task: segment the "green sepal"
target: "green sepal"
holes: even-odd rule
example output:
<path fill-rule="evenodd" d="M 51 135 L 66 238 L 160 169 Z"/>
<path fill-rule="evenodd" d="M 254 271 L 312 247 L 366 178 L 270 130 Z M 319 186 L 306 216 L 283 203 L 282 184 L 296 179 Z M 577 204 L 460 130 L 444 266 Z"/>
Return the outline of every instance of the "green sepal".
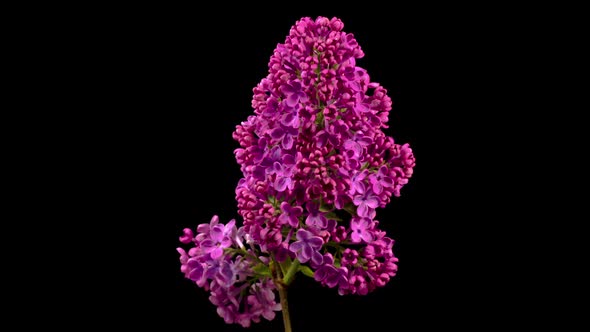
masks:
<path fill-rule="evenodd" d="M 285 275 L 289 269 L 292 263 L 292 259 L 287 255 L 285 261 L 281 262 L 279 262 L 280 267 L 283 275 Z"/>
<path fill-rule="evenodd" d="M 342 220 L 335 212 L 329 212 L 325 214 L 325 217 L 328 219 L 339 221 L 343 221 Z"/>
<path fill-rule="evenodd" d="M 308 266 L 302 265 L 301 265 L 299 269 L 299 271 L 303 273 L 305 275 L 312 278 L 314 277 L 314 273 Z"/>
<path fill-rule="evenodd" d="M 264 264 L 258 264 L 251 269 L 257 274 L 265 276 L 272 276 L 269 266 L 268 266 Z"/>
<path fill-rule="evenodd" d="M 320 208 L 319 206 L 319 211 L 324 212 L 329 212 L 333 210 L 333 206 L 324 204 L 325 203 L 321 203 Z"/>

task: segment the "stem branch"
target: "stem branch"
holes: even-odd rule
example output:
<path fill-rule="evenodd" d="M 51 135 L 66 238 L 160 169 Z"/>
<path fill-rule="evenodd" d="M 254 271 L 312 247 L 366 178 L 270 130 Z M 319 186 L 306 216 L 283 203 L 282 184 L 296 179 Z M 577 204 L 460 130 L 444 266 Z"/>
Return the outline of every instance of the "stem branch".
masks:
<path fill-rule="evenodd" d="M 284 327 L 285 332 L 292 332 L 289 312 L 288 307 L 287 293 L 287 289 L 285 285 L 284 285 L 280 283 L 278 285 L 281 307 L 282 307 L 282 311 Z"/>
<path fill-rule="evenodd" d="M 290 285 L 293 280 L 295 275 L 298 271 L 300 264 L 300 263 L 296 258 L 292 263 L 287 272 L 284 276 L 282 281 L 285 285 L 286 286 Z"/>

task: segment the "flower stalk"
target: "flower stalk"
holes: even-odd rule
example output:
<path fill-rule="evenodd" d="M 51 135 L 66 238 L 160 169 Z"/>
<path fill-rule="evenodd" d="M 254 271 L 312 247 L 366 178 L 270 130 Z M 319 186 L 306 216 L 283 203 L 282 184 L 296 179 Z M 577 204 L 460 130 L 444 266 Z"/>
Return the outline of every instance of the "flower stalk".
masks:
<path fill-rule="evenodd" d="M 284 329 L 285 332 L 292 332 L 291 325 L 289 310 L 288 300 L 287 293 L 287 286 L 281 283 L 278 286 L 280 301 L 282 312 L 283 319 Z"/>

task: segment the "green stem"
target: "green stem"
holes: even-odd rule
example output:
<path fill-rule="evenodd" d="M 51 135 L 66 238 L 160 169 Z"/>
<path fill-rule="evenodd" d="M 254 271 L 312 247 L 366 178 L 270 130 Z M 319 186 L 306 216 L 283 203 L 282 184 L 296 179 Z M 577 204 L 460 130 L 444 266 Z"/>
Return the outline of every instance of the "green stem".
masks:
<path fill-rule="evenodd" d="M 282 281 L 286 286 L 290 285 L 293 280 L 295 275 L 298 271 L 300 264 L 300 263 L 296 258 L 292 263 L 287 272 L 284 276 Z"/>
<path fill-rule="evenodd" d="M 283 273 L 282 281 L 279 276 L 276 275 L 281 273 L 278 271 L 273 271 L 273 278 L 278 289 L 282 311 L 284 327 L 286 332 L 292 332 L 289 312 L 287 296 L 287 287 L 291 284 L 294 279 L 294 277 L 299 270 L 300 263 L 296 258 L 291 264 L 288 269 L 286 273 Z M 274 262 L 274 256 L 273 259 Z M 282 269 L 282 267 L 279 268 Z"/>
<path fill-rule="evenodd" d="M 292 332 L 290 319 L 288 307 L 287 293 L 287 289 L 285 285 L 279 284 L 278 286 L 281 306 L 282 310 L 284 329 L 285 332 Z"/>
<path fill-rule="evenodd" d="M 287 287 L 292 283 L 295 278 L 295 274 L 299 271 L 299 266 L 301 263 L 296 259 L 295 259 L 287 271 L 287 273 L 283 274 L 283 280 L 279 280 L 279 282 L 275 282 L 279 290 L 279 296 L 281 299 L 281 309 L 283 312 L 283 325 L 285 325 L 285 332 L 291 332 L 291 319 L 289 316 L 289 303 L 287 300 Z"/>

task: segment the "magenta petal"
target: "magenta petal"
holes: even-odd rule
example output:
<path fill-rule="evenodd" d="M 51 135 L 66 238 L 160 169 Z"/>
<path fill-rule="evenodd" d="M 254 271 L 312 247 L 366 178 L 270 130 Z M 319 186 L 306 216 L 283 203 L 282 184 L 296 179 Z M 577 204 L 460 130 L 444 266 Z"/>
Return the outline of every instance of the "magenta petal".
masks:
<path fill-rule="evenodd" d="M 353 243 L 359 243 L 361 242 L 361 238 L 359 233 L 357 232 L 352 232 L 351 234 L 351 238 Z"/>
<path fill-rule="evenodd" d="M 280 208 L 283 212 L 288 213 L 289 213 L 291 205 L 287 202 L 282 202 L 280 206 Z"/>
<path fill-rule="evenodd" d="M 276 315 L 274 311 L 270 310 L 267 310 L 262 313 L 262 315 L 263 317 L 268 320 L 271 321 L 275 318 Z"/>
<path fill-rule="evenodd" d="M 293 107 L 297 104 L 299 100 L 299 96 L 297 94 L 293 93 L 294 94 L 290 94 L 286 99 L 286 103 L 289 107 Z"/>
<path fill-rule="evenodd" d="M 216 276 L 216 280 L 224 287 L 228 287 L 234 284 L 236 280 L 236 278 L 231 266 L 228 262 L 223 262 L 220 266 L 220 267 Z"/>
<path fill-rule="evenodd" d="M 301 257 L 300 261 L 303 263 L 308 261 L 311 257 L 313 253 L 313 248 L 307 245 L 304 245 L 302 250 L 299 256 Z M 303 259 L 305 260 L 302 260 Z"/>
<path fill-rule="evenodd" d="M 378 200 L 375 198 L 370 198 L 365 201 L 366 205 L 367 205 L 372 208 L 377 208 L 378 206 Z"/>
<path fill-rule="evenodd" d="M 293 145 L 293 136 L 289 135 L 291 134 L 286 134 L 283 139 L 282 144 L 283 148 L 287 150 L 291 149 L 291 148 Z"/>
<path fill-rule="evenodd" d="M 394 180 L 389 177 L 385 177 L 381 180 L 381 184 L 386 187 L 390 187 L 393 186 Z"/>
<path fill-rule="evenodd" d="M 217 247 L 211 251 L 210 254 L 212 259 L 217 259 L 223 255 L 223 249 L 219 247 Z"/>
<path fill-rule="evenodd" d="M 355 106 L 354 110 L 361 113 L 365 113 L 369 111 L 369 109 L 366 104 L 362 103 L 357 103 Z"/>
<path fill-rule="evenodd" d="M 287 166 L 291 166 L 295 165 L 296 162 L 294 156 L 288 154 L 283 157 L 283 164 Z"/>
<path fill-rule="evenodd" d="M 194 257 L 198 255 L 199 253 L 200 248 L 196 247 L 194 247 L 189 250 L 188 254 L 190 257 Z"/>
<path fill-rule="evenodd" d="M 361 235 L 362 239 L 366 242 L 369 243 L 373 241 L 373 237 L 371 233 L 368 231 L 364 231 Z"/>
<path fill-rule="evenodd" d="M 279 127 L 277 128 L 276 128 L 270 132 L 270 136 L 274 139 L 278 139 L 284 136 L 285 133 L 283 129 Z"/>
<path fill-rule="evenodd" d="M 362 218 L 359 223 L 359 229 L 365 229 L 369 227 L 370 225 L 370 219 L 366 218 Z"/>
<path fill-rule="evenodd" d="M 312 255 L 312 263 L 316 265 L 320 265 L 322 263 L 323 259 L 322 255 L 319 252 L 315 251 L 314 251 Z"/>
<path fill-rule="evenodd" d="M 300 241 L 298 241 L 293 243 L 289 246 L 289 250 L 295 253 L 296 253 L 301 250 L 304 245 L 304 243 Z"/>
<path fill-rule="evenodd" d="M 232 244 L 232 243 L 231 239 L 227 236 L 226 236 L 222 239 L 221 243 L 221 247 L 223 248 L 227 248 L 231 246 Z"/>
<path fill-rule="evenodd" d="M 175 249 L 177 250 L 177 251 L 180 255 L 180 259 L 182 260 L 183 258 L 187 258 L 188 256 L 186 252 L 183 248 L 179 247 Z"/>
<path fill-rule="evenodd" d="M 383 187 L 380 182 L 374 182 L 372 188 L 375 194 L 381 194 Z"/>
<path fill-rule="evenodd" d="M 192 258 L 188 260 L 187 265 L 189 268 L 194 269 L 200 266 L 202 267 L 200 262 L 196 259 L 194 258 Z"/>
<path fill-rule="evenodd" d="M 224 227 L 221 225 L 217 225 L 213 227 L 210 232 L 210 236 L 212 240 L 218 242 L 222 240 L 223 239 Z"/>
<path fill-rule="evenodd" d="M 353 203 L 358 206 L 362 203 L 363 203 L 362 196 L 355 196 L 353 199 Z"/>
<path fill-rule="evenodd" d="M 360 182 L 356 182 L 354 185 L 354 188 L 358 193 L 363 194 L 364 194 L 366 190 L 365 187 L 364 183 Z"/>
<path fill-rule="evenodd" d="M 200 233 L 208 233 L 210 229 L 210 225 L 208 224 L 201 224 L 197 226 L 197 232 Z"/>
<path fill-rule="evenodd" d="M 288 126 L 292 124 L 296 117 L 296 114 L 292 113 L 288 113 L 287 115 L 286 113 L 282 120 L 283 125 Z"/>
<path fill-rule="evenodd" d="M 201 243 L 201 247 L 205 253 L 207 253 L 211 251 L 212 249 L 216 247 L 214 242 L 212 240 L 208 239 L 206 240 L 205 240 Z"/>
<path fill-rule="evenodd" d="M 309 98 L 308 98 L 307 94 L 303 93 L 302 92 L 299 96 L 299 100 L 302 102 L 307 102 Z"/>
<path fill-rule="evenodd" d="M 365 136 L 361 138 L 357 141 L 360 145 L 366 146 L 371 144 L 372 143 L 372 139 L 369 137 Z"/>
<path fill-rule="evenodd" d="M 237 220 L 233 219 L 231 220 L 226 224 L 225 229 L 228 231 L 232 229 L 235 225 Z"/>
<path fill-rule="evenodd" d="M 317 281 L 321 281 L 326 277 L 327 273 L 327 272 L 325 268 L 320 268 L 314 272 L 314 279 Z"/>
<path fill-rule="evenodd" d="M 289 220 L 289 224 L 290 226 L 295 228 L 296 227 L 299 225 L 299 221 L 296 216 L 291 216 L 291 218 Z"/>
<path fill-rule="evenodd" d="M 368 209 L 367 205 L 363 203 L 364 204 L 360 204 L 357 209 L 357 214 L 362 217 L 367 217 L 368 215 Z"/>
<path fill-rule="evenodd" d="M 277 177 L 276 181 L 275 179 L 274 187 L 278 192 L 282 192 L 286 190 L 287 186 L 291 183 L 291 179 L 287 177 Z"/>
<path fill-rule="evenodd" d="M 194 281 L 198 281 L 202 278 L 203 274 L 203 269 L 193 269 L 189 274 L 188 278 Z"/>
<path fill-rule="evenodd" d="M 295 91 L 293 87 L 290 85 L 286 84 L 281 86 L 280 85 L 280 89 L 283 94 L 288 95 L 295 93 Z"/>
<path fill-rule="evenodd" d="M 216 215 L 214 215 L 211 220 L 210 222 L 210 226 L 212 227 L 218 224 L 219 220 L 219 217 Z"/>
<path fill-rule="evenodd" d="M 282 224 L 286 224 L 290 223 L 290 217 L 286 214 L 281 214 L 278 218 L 279 223 Z"/>
<path fill-rule="evenodd" d="M 312 237 L 307 240 L 308 242 L 313 248 L 318 249 L 323 245 L 323 240 L 319 237 L 314 237 L 316 236 Z"/>
<path fill-rule="evenodd" d="M 301 229 L 297 232 L 296 236 L 298 240 L 305 240 L 311 237 L 312 235 L 312 233 L 308 231 Z"/>

